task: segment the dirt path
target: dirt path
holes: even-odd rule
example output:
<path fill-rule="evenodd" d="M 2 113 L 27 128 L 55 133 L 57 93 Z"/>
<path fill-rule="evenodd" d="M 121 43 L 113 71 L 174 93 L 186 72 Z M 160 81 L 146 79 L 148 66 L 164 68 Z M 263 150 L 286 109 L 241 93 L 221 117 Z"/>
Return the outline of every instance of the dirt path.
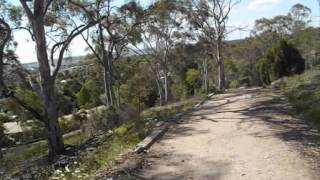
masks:
<path fill-rule="evenodd" d="M 160 141 L 155 144 L 146 155 L 147 165 L 133 175 L 139 179 L 170 179 L 175 180 L 179 179 L 222 180 L 320 180 L 320 169 L 318 164 L 320 159 L 320 136 L 318 131 L 313 129 L 290 114 L 288 110 L 285 102 L 279 93 L 274 93 L 269 90 L 264 90 L 252 89 L 230 92 L 222 95 L 218 95 L 207 101 L 200 109 L 189 114 L 183 117 L 181 122 L 171 128 Z"/>

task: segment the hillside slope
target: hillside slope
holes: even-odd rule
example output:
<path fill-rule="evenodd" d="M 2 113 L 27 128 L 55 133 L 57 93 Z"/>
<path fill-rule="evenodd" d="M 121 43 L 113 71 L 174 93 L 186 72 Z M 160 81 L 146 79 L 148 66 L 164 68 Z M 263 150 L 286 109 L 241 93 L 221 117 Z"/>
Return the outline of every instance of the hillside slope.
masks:
<path fill-rule="evenodd" d="M 281 86 L 285 92 L 285 94 L 288 98 L 290 103 L 293 107 L 296 112 L 303 115 L 306 119 L 315 124 L 316 126 L 320 127 L 320 65 L 313 68 L 300 75 L 296 75 L 288 78 Z"/>

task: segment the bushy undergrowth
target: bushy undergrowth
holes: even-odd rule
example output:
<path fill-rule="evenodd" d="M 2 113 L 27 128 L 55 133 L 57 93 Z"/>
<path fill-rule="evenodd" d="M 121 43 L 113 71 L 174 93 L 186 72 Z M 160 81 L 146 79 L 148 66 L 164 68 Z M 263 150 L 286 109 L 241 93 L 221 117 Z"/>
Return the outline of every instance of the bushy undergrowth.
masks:
<path fill-rule="evenodd" d="M 307 119 L 314 122 L 319 126 L 320 124 L 320 65 L 307 71 L 303 74 L 289 77 L 284 86 L 285 93 L 293 107 L 298 113 L 305 115 Z"/>

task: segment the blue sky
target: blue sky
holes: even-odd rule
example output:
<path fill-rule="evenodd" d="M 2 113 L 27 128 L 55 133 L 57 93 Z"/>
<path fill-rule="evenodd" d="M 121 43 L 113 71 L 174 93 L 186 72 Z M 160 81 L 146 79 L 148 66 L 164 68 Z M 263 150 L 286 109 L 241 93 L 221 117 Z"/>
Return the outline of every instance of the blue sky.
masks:
<path fill-rule="evenodd" d="M 276 15 L 283 15 L 287 14 L 292 6 L 297 3 L 300 3 L 305 5 L 312 9 L 312 26 L 320 26 L 320 12 L 319 5 L 317 0 L 243 0 L 232 10 L 229 21 L 229 26 L 237 26 L 246 27 L 249 31 L 253 26 L 255 20 L 264 17 L 268 18 L 272 17 Z M 34 43 L 30 39 L 28 34 L 24 31 L 14 32 L 15 39 L 18 43 L 17 51 L 16 52 L 21 62 L 23 63 L 36 61 L 36 59 L 34 47 Z M 87 52 L 84 51 L 86 45 L 81 38 L 77 38 L 71 45 L 71 52 L 66 55 L 73 55 L 71 56 L 85 55 Z M 248 30 L 247 32 L 243 31 L 244 32 L 235 32 L 229 35 L 228 39 L 238 39 L 243 38 L 249 35 Z M 140 0 L 141 4 L 148 4 L 154 0 Z M 127 0 L 121 0 L 116 3 L 123 2 Z M 17 2 L 17 0 L 10 0 L 13 2 Z"/>

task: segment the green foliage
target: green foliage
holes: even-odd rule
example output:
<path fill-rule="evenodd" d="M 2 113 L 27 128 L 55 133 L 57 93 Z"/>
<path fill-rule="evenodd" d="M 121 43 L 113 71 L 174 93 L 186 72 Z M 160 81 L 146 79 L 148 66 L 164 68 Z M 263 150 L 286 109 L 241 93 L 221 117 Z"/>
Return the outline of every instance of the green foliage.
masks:
<path fill-rule="evenodd" d="M 306 68 L 310 68 L 319 64 L 320 62 L 320 52 L 319 54 L 320 48 L 320 29 L 318 28 L 310 27 L 306 29 L 305 30 L 296 32 L 294 36 L 293 38 L 292 36 L 291 42 L 298 48 L 301 53 L 301 54 L 306 61 Z"/>
<path fill-rule="evenodd" d="M 201 72 L 199 70 L 195 69 L 188 69 L 186 73 L 186 80 L 185 80 L 188 87 L 189 92 L 188 93 L 192 95 L 194 95 L 197 88 L 198 90 L 201 86 Z"/>
<path fill-rule="evenodd" d="M 229 85 L 230 88 L 239 88 L 241 85 L 239 81 L 237 80 L 233 80 L 235 81 L 231 81 L 231 83 Z"/>
<path fill-rule="evenodd" d="M 11 120 L 8 114 L 3 112 L 0 112 L 0 123 L 10 122 Z"/>
<path fill-rule="evenodd" d="M 299 3 L 294 5 L 293 5 L 290 11 L 289 16 L 293 17 L 294 21 L 294 25 L 293 29 L 294 31 L 298 31 L 304 29 L 306 26 L 310 21 L 310 16 L 312 12 L 312 10 L 310 8 Z"/>
<path fill-rule="evenodd" d="M 62 116 L 59 120 L 59 122 L 61 129 L 63 133 L 64 134 L 77 130 L 80 128 L 80 122 L 78 121 L 76 121 L 72 119 L 67 119 L 63 117 Z"/>
<path fill-rule="evenodd" d="M 266 58 L 268 59 L 270 63 L 274 63 L 274 71 L 276 78 L 279 78 L 285 76 L 289 76 L 295 74 L 300 74 L 304 72 L 305 66 L 305 61 L 302 57 L 300 53 L 292 44 L 285 40 L 281 40 L 281 41 L 268 51 Z"/>
<path fill-rule="evenodd" d="M 85 108 L 88 104 L 90 99 L 90 95 L 88 89 L 87 91 L 86 85 L 82 85 L 82 87 L 78 93 L 76 95 L 77 101 L 79 105 L 81 108 Z"/>
<path fill-rule="evenodd" d="M 125 101 L 126 102 L 131 99 L 130 89 L 129 85 L 125 84 L 122 84 L 119 89 L 120 93 L 120 96 L 121 100 Z"/>
<path fill-rule="evenodd" d="M 267 59 L 263 58 L 259 60 L 258 61 L 255 65 L 255 70 L 259 79 L 261 83 L 260 85 L 267 85 L 271 83 L 273 79 L 273 76 L 272 65 Z"/>
<path fill-rule="evenodd" d="M 22 137 L 18 137 L 19 141 L 26 142 L 30 142 L 35 140 L 36 139 L 44 139 L 45 137 L 44 129 L 43 124 L 37 121 L 30 123 L 21 123 L 22 127 L 30 127 L 30 129 L 25 129 L 23 133 L 22 132 Z"/>
<path fill-rule="evenodd" d="M 236 64 L 230 59 L 229 58 L 225 58 L 224 62 L 224 66 L 226 71 L 228 72 L 232 71 L 230 72 L 236 72 L 237 70 Z"/>
<path fill-rule="evenodd" d="M 115 107 L 111 106 L 108 107 L 102 106 L 94 110 L 89 111 L 85 122 L 83 123 L 83 127 L 81 127 L 85 133 L 89 137 L 98 133 L 99 132 L 105 132 L 112 129 L 120 124 L 119 119 L 119 113 Z"/>
<path fill-rule="evenodd" d="M 19 98 L 23 101 L 26 102 L 32 107 L 37 110 L 41 111 L 41 100 L 40 96 L 33 91 L 30 90 L 25 88 L 20 85 L 19 85 L 16 90 L 16 93 Z"/>
<path fill-rule="evenodd" d="M 130 59 L 125 61 L 125 60 L 121 61 L 122 65 L 121 70 L 121 76 L 123 82 L 119 87 L 119 92 L 121 104 L 126 104 L 131 105 L 137 108 L 140 106 L 141 109 L 154 106 L 157 100 L 158 96 L 154 79 L 152 79 L 152 74 L 148 70 L 149 68 L 147 63 L 140 60 L 141 59 L 136 59 L 133 61 Z M 120 71 L 120 67 L 119 68 Z"/>
<path fill-rule="evenodd" d="M 132 129 L 134 125 L 131 121 L 131 123 L 126 123 L 115 129 L 114 131 L 117 135 L 122 136 L 129 132 L 131 128 Z"/>
<path fill-rule="evenodd" d="M 171 92 L 173 96 L 179 100 L 183 100 L 187 98 L 188 92 L 188 87 L 183 83 L 175 83 L 173 84 L 172 84 L 171 88 Z"/>
<path fill-rule="evenodd" d="M 89 101 L 91 105 L 91 107 L 94 107 L 98 105 L 99 103 L 100 105 L 100 97 L 101 91 L 99 87 L 99 83 L 97 79 L 88 79 L 85 84 L 85 86 L 90 95 L 90 99 Z"/>
<path fill-rule="evenodd" d="M 301 56 L 299 52 L 293 45 L 289 43 L 285 40 L 281 40 L 271 48 L 268 51 L 266 57 L 259 60 L 255 66 L 255 69 L 262 84 L 269 84 L 273 81 L 280 78 L 285 76 L 289 76 L 295 74 L 300 74 L 304 71 L 305 67 L 305 60 Z"/>
<path fill-rule="evenodd" d="M 286 85 L 284 88 L 285 93 L 288 97 L 290 103 L 298 113 L 301 113 L 306 116 L 307 119 L 316 123 L 320 128 L 320 103 L 319 105 L 320 99 L 320 67 L 317 66 L 311 69 L 300 75 L 296 75 L 288 78 Z"/>

